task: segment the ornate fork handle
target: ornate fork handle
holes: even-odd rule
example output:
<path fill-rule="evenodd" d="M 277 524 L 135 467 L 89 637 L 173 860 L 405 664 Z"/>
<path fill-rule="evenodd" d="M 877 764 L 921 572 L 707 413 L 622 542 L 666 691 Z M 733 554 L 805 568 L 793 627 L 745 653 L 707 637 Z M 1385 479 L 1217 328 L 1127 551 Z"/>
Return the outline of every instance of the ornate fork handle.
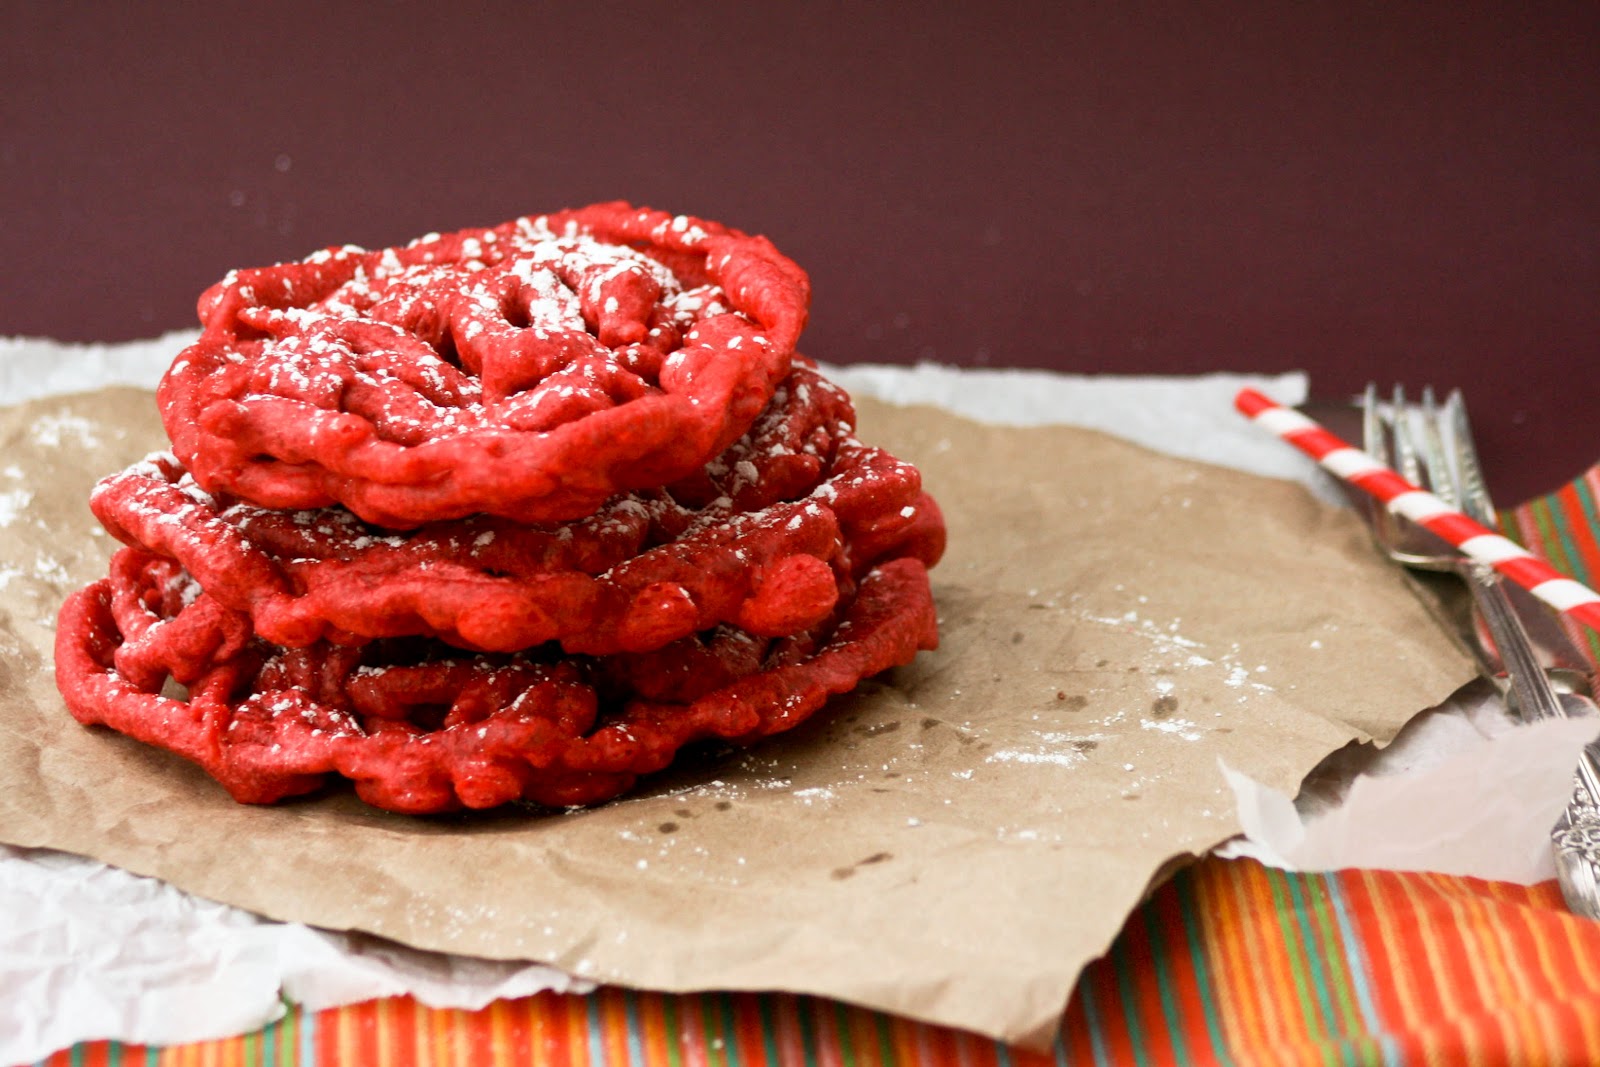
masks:
<path fill-rule="evenodd" d="M 1600 775 L 1596 775 L 1596 760 L 1592 745 L 1584 750 L 1578 771 L 1579 781 L 1567 806 L 1551 832 L 1558 878 L 1565 898 L 1572 910 L 1589 918 L 1600 919 L 1600 851 L 1600 808 L 1594 799 L 1600 796 Z"/>

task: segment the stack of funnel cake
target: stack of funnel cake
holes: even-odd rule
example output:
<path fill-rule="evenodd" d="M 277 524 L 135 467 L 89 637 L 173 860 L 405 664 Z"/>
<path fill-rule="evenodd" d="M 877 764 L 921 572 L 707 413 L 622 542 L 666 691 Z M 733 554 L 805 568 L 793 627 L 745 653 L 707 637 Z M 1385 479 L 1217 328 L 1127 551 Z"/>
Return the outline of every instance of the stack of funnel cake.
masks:
<path fill-rule="evenodd" d="M 340 775 L 371 805 L 412 814 L 508 804 L 584 805 L 617 796 L 700 738 L 745 743 L 795 727 L 837 695 L 937 642 L 927 571 L 943 551 L 944 522 L 913 467 L 856 439 L 850 398 L 794 350 L 810 301 L 807 276 L 765 240 L 702 220 L 607 204 L 415 241 L 386 251 L 332 248 L 295 263 L 232 273 L 200 299 L 201 336 L 165 374 L 157 399 L 172 447 L 100 482 L 91 498 L 95 515 L 122 544 L 105 578 L 71 595 L 60 612 L 57 682 L 72 713 L 195 761 L 241 802 L 266 803 L 319 789 Z"/>

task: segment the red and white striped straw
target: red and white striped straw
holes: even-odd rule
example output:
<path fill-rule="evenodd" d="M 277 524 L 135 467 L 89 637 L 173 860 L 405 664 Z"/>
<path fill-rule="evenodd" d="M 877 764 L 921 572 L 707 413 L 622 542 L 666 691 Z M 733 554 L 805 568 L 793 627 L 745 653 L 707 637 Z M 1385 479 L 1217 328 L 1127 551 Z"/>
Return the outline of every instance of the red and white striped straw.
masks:
<path fill-rule="evenodd" d="M 1486 563 L 1548 605 L 1600 632 L 1600 594 L 1555 570 L 1546 561 L 1446 504 L 1438 497 L 1418 487 L 1364 451 L 1354 447 L 1298 411 L 1282 406 L 1256 390 L 1245 388 L 1236 395 L 1235 406 L 1240 412 L 1313 458 L 1334 475 L 1378 500 L 1389 511 L 1421 525 L 1473 559 Z"/>

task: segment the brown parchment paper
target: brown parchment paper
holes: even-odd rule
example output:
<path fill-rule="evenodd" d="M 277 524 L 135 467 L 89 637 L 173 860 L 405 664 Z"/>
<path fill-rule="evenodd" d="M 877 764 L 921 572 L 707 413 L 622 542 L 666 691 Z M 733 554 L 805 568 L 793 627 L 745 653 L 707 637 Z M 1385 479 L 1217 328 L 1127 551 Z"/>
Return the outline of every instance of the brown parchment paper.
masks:
<path fill-rule="evenodd" d="M 1389 739 L 1410 715 L 1448 696 L 1473 670 L 1377 554 L 1354 516 L 1322 506 L 1300 487 L 1157 455 L 1091 431 L 984 427 L 934 410 L 861 403 L 861 436 L 918 463 L 949 518 L 950 551 L 934 575 L 943 647 L 863 687 L 795 734 L 744 752 L 699 754 L 628 799 L 590 812 L 409 819 L 367 809 L 345 793 L 271 808 L 240 807 L 185 762 L 69 719 L 53 689 L 53 615 L 64 592 L 103 574 L 111 547 L 84 503 L 94 479 L 166 444 L 149 393 L 112 390 L 0 411 L 0 841 L 85 854 L 271 917 L 378 934 L 430 950 L 545 961 L 598 980 L 657 990 L 781 990 L 820 994 L 1027 1044 L 1049 1041 L 1080 969 L 1107 947 L 1156 874 L 1176 857 L 1200 853 L 1238 831 L 1220 762 L 1290 793 L 1319 758 L 1355 738 Z"/>

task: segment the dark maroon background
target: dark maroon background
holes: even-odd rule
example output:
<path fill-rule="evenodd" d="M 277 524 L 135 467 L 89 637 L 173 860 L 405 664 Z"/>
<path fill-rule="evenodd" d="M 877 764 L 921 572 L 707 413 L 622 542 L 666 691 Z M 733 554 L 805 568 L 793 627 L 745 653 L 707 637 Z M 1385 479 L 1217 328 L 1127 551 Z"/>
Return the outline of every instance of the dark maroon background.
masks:
<path fill-rule="evenodd" d="M 1600 387 L 1593 372 L 1600 340 L 1600 4 L 1090 4 L 768 5 L 745 3 L 610 5 L 387 3 L 329 13 L 319 4 L 94 5 L 3 2 L 0 34 L 0 333 L 117 341 L 190 325 L 195 295 L 230 267 L 293 258 L 330 243 L 376 244 L 600 199 L 625 198 L 766 233 L 812 273 L 816 299 L 804 348 L 828 361 L 946 362 L 1120 373 L 1309 369 L 1319 395 L 1339 396 L 1372 379 L 1466 387 L 1493 480 L 1503 499 L 1545 489 L 1600 457 Z"/>

